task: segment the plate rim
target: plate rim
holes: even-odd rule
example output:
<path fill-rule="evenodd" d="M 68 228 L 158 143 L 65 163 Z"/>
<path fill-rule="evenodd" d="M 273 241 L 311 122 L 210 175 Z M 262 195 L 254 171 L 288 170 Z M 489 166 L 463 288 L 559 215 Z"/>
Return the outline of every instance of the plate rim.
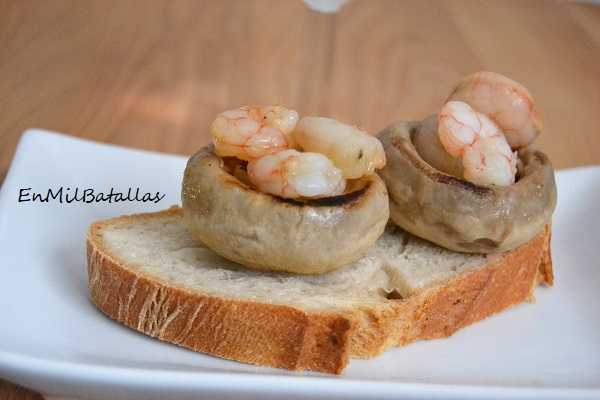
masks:
<path fill-rule="evenodd" d="M 31 377 L 65 383 L 76 378 L 80 382 L 89 381 L 93 375 L 109 375 L 133 378 L 137 385 L 145 382 L 135 380 L 145 376 L 179 378 L 180 384 L 182 377 L 193 377 L 197 383 L 199 377 L 205 378 L 203 385 L 219 382 L 223 377 L 228 384 L 219 386 L 226 394 L 231 383 L 231 377 L 240 382 L 255 380 L 258 375 L 263 380 L 276 382 L 281 385 L 289 387 L 296 386 L 298 381 L 308 384 L 317 383 L 322 390 L 331 391 L 328 397 L 342 396 L 347 397 L 360 392 L 358 385 L 364 388 L 374 386 L 371 390 L 375 392 L 370 398 L 387 398 L 386 393 L 391 392 L 395 398 L 401 393 L 395 392 L 400 389 L 405 390 L 413 398 L 439 397 L 448 398 L 448 395 L 462 395 L 491 396 L 505 398 L 516 396 L 523 398 L 574 398 L 600 398 L 600 380 L 597 387 L 579 388 L 555 386 L 549 387 L 543 385 L 520 387 L 500 385 L 475 385 L 435 383 L 403 382 L 383 380 L 374 381 L 361 378 L 351 378 L 345 379 L 327 374 L 312 376 L 299 374 L 289 375 L 269 374 L 269 368 L 265 369 L 266 374 L 256 374 L 248 372 L 224 371 L 218 372 L 196 371 L 176 371 L 165 369 L 152 369 L 119 367 L 91 364 L 78 364 L 44 358 L 38 358 L 0 348 L 0 372 L 19 385 L 31 382 L 22 375 L 28 370 Z M 14 156 L 0 190 L 0 214 L 4 212 L 3 198 L 7 197 L 6 188 L 11 185 L 16 173 L 16 166 L 22 159 L 30 141 L 40 137 L 53 138 L 69 141 L 91 146 L 102 146 L 110 150 L 122 150 L 176 159 L 183 161 L 186 156 L 132 148 L 68 135 L 56 132 L 33 128 L 25 131 L 19 140 Z M 600 171 L 600 165 L 592 165 L 558 170 L 556 174 L 569 174 L 587 170 Z M 51 368 L 67 373 L 61 377 L 48 372 Z M 83 367 L 90 374 L 87 378 L 75 372 Z M 298 389 L 276 393 L 299 395 Z"/>

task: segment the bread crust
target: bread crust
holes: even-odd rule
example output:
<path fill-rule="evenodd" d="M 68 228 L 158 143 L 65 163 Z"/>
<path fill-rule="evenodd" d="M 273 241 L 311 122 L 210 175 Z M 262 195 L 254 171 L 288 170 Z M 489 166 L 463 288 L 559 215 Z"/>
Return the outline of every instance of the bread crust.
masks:
<path fill-rule="evenodd" d="M 390 299 L 384 303 L 339 311 L 311 312 L 294 307 L 222 298 L 173 286 L 158 277 L 144 274 L 112 254 L 102 239 L 102 229 L 115 223 L 150 218 L 182 218 L 182 210 L 176 207 L 161 212 L 121 217 L 92 224 L 87 235 L 87 254 L 90 297 L 97 307 L 112 318 L 134 329 L 154 337 L 211 355 L 258 365 L 294 370 L 312 370 L 340 374 L 351 358 L 371 358 L 395 346 L 401 346 L 417 340 L 447 337 L 462 328 L 526 300 L 533 300 L 533 288 L 540 283 L 552 284 L 552 271 L 550 249 L 550 224 L 530 242 L 507 253 L 485 267 L 440 283 L 406 299 Z"/>
<path fill-rule="evenodd" d="M 465 273 L 447 281 L 442 282 L 406 299 L 391 299 L 389 310 L 373 310 L 360 320 L 353 339 L 351 358 L 371 358 L 378 355 L 392 347 L 405 345 L 418 340 L 445 338 L 466 327 L 525 301 L 535 301 L 533 293 L 536 286 L 541 284 L 552 285 L 553 281 L 550 247 L 551 224 L 548 224 L 540 233 L 527 243 L 513 250 L 507 252 L 501 257 L 484 268 Z"/>
<path fill-rule="evenodd" d="M 93 224 L 89 231 L 87 244 L 89 287 L 90 298 L 108 316 L 134 329 L 159 339 L 220 357 L 258 365 L 277 367 L 292 370 L 302 370 L 307 369 L 338 373 L 349 363 L 350 334 L 353 328 L 346 318 L 332 314 L 307 314 L 289 307 L 218 298 L 173 287 L 152 276 L 148 276 L 128 267 L 125 262 L 111 256 L 111 252 L 103 244 L 100 231 L 109 221 Z M 173 215 L 181 216 L 181 210 L 174 208 L 164 212 Z M 140 214 L 129 218 L 152 218 L 154 214 Z"/>

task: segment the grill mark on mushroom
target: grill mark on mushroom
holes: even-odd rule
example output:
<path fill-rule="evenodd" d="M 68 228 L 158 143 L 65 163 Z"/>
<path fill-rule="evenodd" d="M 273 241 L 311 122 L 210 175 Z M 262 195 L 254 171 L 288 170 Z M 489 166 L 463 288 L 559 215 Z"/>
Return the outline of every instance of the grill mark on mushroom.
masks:
<path fill-rule="evenodd" d="M 393 123 L 377 135 L 384 146 L 388 163 L 378 174 L 386 182 L 390 200 L 391 219 L 401 227 L 411 233 L 454 251 L 486 253 L 505 251 L 523 244 L 537 234 L 550 220 L 556 204 L 556 188 L 553 169 L 548 157 L 532 145 L 519 151 L 518 169 L 515 183 L 509 186 L 482 187 L 437 170 L 426 162 L 419 154 L 412 141 L 418 135 L 425 121 Z"/>

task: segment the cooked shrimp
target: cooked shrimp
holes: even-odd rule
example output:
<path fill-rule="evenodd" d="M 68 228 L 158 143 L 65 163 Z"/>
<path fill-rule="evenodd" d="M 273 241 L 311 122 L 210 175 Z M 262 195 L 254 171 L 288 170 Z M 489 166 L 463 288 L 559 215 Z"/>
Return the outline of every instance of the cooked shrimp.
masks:
<path fill-rule="evenodd" d="M 451 101 L 445 104 L 438 115 L 438 134 L 441 142 L 448 153 L 454 157 L 462 158 L 464 169 L 464 179 L 480 186 L 506 186 L 515 182 L 517 154 L 512 152 L 501 129 L 489 118 L 485 115 L 476 111 L 466 103 L 458 101 Z"/>
<path fill-rule="evenodd" d="M 532 97 L 528 90 L 517 82 L 497 73 L 484 71 L 476 73 L 466 77 L 459 83 L 450 96 L 448 101 L 456 100 L 465 102 L 478 112 L 485 114 L 495 122 L 503 131 L 510 147 L 514 150 L 526 147 L 534 142 L 541 130 L 541 122 L 534 105 Z"/>
<path fill-rule="evenodd" d="M 291 142 L 290 138 L 298 120 L 298 113 L 289 107 L 281 105 L 273 106 L 248 106 L 224 112 L 218 115 L 211 125 L 211 132 L 216 154 L 221 157 L 231 156 L 248 161 L 259 158 L 265 155 L 284 150 L 289 148 Z"/>
<path fill-rule="evenodd" d="M 318 153 L 302 152 L 292 149 L 288 149 L 274 154 L 265 156 L 259 159 L 249 162 L 247 167 L 249 180 L 258 190 L 285 198 L 332 196 L 343 194 L 347 182 L 342 177 L 342 171 L 334 166 L 333 162 L 323 155 Z"/>
<path fill-rule="evenodd" d="M 437 115 L 431 115 L 423 119 L 418 130 L 411 134 L 412 144 L 419 155 L 424 161 L 434 168 L 445 173 L 456 177 L 460 179 L 464 179 L 464 169 L 462 159 L 454 157 L 448 153 L 441 142 L 438 135 L 438 130 Z"/>
<path fill-rule="evenodd" d="M 376 169 L 382 168 L 386 163 L 384 148 L 378 139 L 370 135 L 362 128 L 355 126 L 347 125 L 332 119 L 320 117 L 304 117 L 298 122 L 294 135 L 297 142 L 305 151 L 317 152 L 326 155 L 336 166 L 342 170 L 345 179 L 355 179 L 372 173 Z"/>

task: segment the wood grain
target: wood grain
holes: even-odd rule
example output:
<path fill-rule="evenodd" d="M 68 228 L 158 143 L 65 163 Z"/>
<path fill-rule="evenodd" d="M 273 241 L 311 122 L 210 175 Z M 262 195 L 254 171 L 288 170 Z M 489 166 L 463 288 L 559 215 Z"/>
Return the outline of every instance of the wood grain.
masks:
<path fill-rule="evenodd" d="M 0 379 L 0 398 L 4 400 L 44 400 L 44 397 L 37 393 L 21 386 L 16 385 L 9 382 L 5 380 Z"/>
<path fill-rule="evenodd" d="M 307 10 L 300 0 L 228 0 L 124 1 L 80 2 L 73 0 L 33 1 L 0 0 L 0 180 L 4 180 L 23 130 L 37 127 L 108 143 L 187 156 L 209 141 L 208 124 L 218 112 L 248 104 L 286 103 L 297 107 L 302 115 L 321 108 L 324 114 L 348 123 L 360 124 L 373 134 L 394 121 L 419 119 L 438 111 L 456 80 L 478 70 L 492 70 L 509 76 L 525 85 L 532 93 L 545 125 L 538 145 L 550 156 L 557 169 L 600 164 L 600 112 L 600 7 L 579 2 L 502 0 L 491 2 L 471 0 L 352 0 L 335 19 L 335 35 L 329 35 L 333 56 L 328 78 L 319 78 L 311 68 L 323 64 L 323 44 L 316 33 L 328 28 Z M 0 398 L 25 399 L 30 395 L 2 382 Z"/>

